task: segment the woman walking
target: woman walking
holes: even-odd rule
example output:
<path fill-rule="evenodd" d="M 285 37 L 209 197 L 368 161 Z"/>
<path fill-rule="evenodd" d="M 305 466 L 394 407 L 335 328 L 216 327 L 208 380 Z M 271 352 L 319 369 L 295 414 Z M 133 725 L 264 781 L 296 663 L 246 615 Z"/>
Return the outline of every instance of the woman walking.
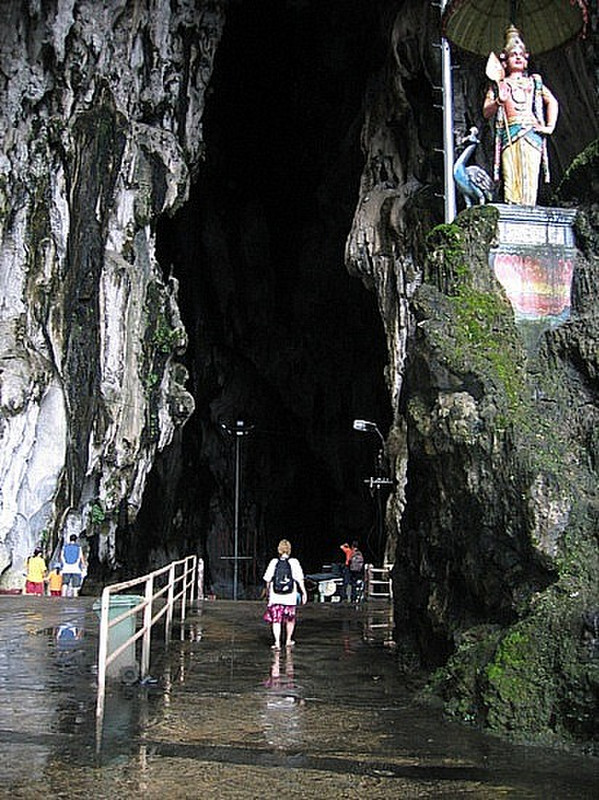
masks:
<path fill-rule="evenodd" d="M 265 621 L 271 624 L 274 641 L 271 649 L 280 650 L 283 623 L 285 624 L 286 642 L 286 647 L 290 648 L 295 644 L 293 636 L 296 620 L 296 607 L 299 599 L 303 605 L 307 602 L 307 595 L 305 587 L 303 570 L 298 559 L 290 557 L 291 545 L 288 540 L 284 539 L 278 543 L 278 557 L 271 560 L 262 578 L 266 582 L 268 594 L 268 605 L 263 617 Z"/>
<path fill-rule="evenodd" d="M 37 595 L 43 595 L 45 586 L 44 582 L 47 574 L 47 567 L 40 548 L 35 548 L 32 556 L 27 559 L 26 566 L 26 578 L 24 594 Z"/>

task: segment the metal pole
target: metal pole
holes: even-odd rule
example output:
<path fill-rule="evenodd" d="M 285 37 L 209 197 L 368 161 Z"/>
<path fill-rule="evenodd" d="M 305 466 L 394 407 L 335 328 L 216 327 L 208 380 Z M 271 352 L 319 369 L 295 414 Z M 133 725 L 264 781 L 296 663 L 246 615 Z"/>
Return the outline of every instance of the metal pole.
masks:
<path fill-rule="evenodd" d="M 359 419 L 353 420 L 353 429 L 362 432 L 375 432 L 379 438 L 381 446 L 375 459 L 375 474 L 363 481 L 370 487 L 372 497 L 375 501 L 375 511 L 377 534 L 377 546 L 382 549 L 384 558 L 384 547 L 385 531 L 382 498 L 381 491 L 383 486 L 389 487 L 393 486 L 393 480 L 385 476 L 386 469 L 385 462 L 385 452 L 386 446 L 385 439 L 375 422 L 369 420 Z"/>
<path fill-rule="evenodd" d="M 187 597 L 188 578 L 187 563 L 186 561 L 182 564 L 181 587 L 182 594 L 181 595 L 180 620 L 181 623 L 180 628 L 181 636 L 183 641 L 184 635 L 184 622 L 186 617 Z"/>
<path fill-rule="evenodd" d="M 238 575 L 239 553 L 239 516 L 240 494 L 240 471 L 241 441 L 243 422 L 237 421 L 238 430 L 236 431 L 235 448 L 235 490 L 234 513 L 234 567 L 233 590 L 233 599 L 237 601 L 238 589 Z"/>
<path fill-rule="evenodd" d="M 380 549 L 381 557 L 381 565 L 384 561 L 385 548 L 385 536 L 383 512 L 382 495 L 381 497 L 382 486 L 379 481 L 376 488 L 376 495 L 378 530 L 378 540 L 377 544 Z M 377 477 L 383 478 L 384 460 L 384 448 L 379 451 L 377 458 Z"/>
<path fill-rule="evenodd" d="M 174 562 L 169 566 L 168 577 L 167 612 L 166 611 L 165 632 L 165 639 L 167 648 L 170 642 L 172 627 L 174 607 L 175 574 L 175 564 Z"/>
<path fill-rule="evenodd" d="M 197 595 L 198 601 L 204 600 L 204 580 L 203 576 L 204 570 L 204 562 L 202 558 L 198 558 L 197 565 Z"/>
<path fill-rule="evenodd" d="M 110 594 L 110 587 L 103 588 L 101 600 L 101 610 L 99 636 L 98 666 L 96 718 L 96 751 L 99 755 L 101 749 L 105 703 L 106 677 L 106 662 L 108 654 L 108 629 Z"/>
<path fill-rule="evenodd" d="M 444 180 L 444 196 L 445 222 L 449 223 L 453 221 L 456 215 L 456 197 L 453 173 L 454 161 L 453 101 L 451 57 L 449 42 L 443 37 L 441 42 L 442 64 L 443 121 Z M 441 13 L 443 13 L 448 0 L 441 0 Z"/>
<path fill-rule="evenodd" d="M 196 564 L 197 556 L 190 556 L 185 561 L 185 568 L 189 574 L 189 604 L 191 608 L 196 600 L 196 583 L 195 579 L 196 573 Z"/>
<path fill-rule="evenodd" d="M 233 560 L 234 564 L 233 585 L 233 599 L 237 601 L 238 593 L 238 573 L 240 560 L 248 560 L 252 557 L 239 555 L 239 542 L 241 482 L 241 459 L 242 455 L 241 446 L 241 438 L 250 433 L 253 428 L 252 424 L 247 426 L 243 420 L 237 420 L 234 426 L 229 426 L 225 423 L 220 423 L 222 429 L 226 431 L 229 435 L 235 436 L 235 463 L 234 486 L 234 552 L 233 556 L 221 556 L 221 558 L 228 560 Z"/>

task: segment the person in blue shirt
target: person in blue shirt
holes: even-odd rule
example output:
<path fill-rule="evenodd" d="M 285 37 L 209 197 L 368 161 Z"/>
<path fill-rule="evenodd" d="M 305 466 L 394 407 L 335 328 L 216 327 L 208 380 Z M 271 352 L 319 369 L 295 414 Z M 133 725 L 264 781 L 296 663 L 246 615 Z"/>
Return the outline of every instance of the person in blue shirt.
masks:
<path fill-rule="evenodd" d="M 62 590 L 63 596 L 72 597 L 78 596 L 83 580 L 87 573 L 87 567 L 81 546 L 78 542 L 76 534 L 72 534 L 68 543 L 63 546 L 61 554 L 61 568 L 63 579 L 63 586 Z"/>

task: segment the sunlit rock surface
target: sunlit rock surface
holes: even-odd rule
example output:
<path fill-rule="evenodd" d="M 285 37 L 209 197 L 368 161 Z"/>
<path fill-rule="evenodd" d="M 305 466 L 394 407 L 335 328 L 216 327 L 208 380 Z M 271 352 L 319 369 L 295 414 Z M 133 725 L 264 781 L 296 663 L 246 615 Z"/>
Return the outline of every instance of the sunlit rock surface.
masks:
<path fill-rule="evenodd" d="M 162 275 L 155 258 L 155 221 L 158 215 L 176 210 L 188 197 L 190 178 L 201 154 L 204 96 L 223 23 L 222 2 L 139 3 L 130 1 L 38 3 L 4 2 L 0 46 L 2 131 L 0 173 L 1 384 L 0 389 L 0 571 L 4 588 L 20 585 L 24 559 L 39 540 L 58 541 L 66 515 L 77 518 L 98 560 L 112 563 L 117 513 L 134 519 L 140 505 L 146 477 L 158 448 L 163 449 L 193 410 L 193 400 L 185 388 L 186 372 L 176 361 L 188 341 L 177 310 L 177 283 Z"/>

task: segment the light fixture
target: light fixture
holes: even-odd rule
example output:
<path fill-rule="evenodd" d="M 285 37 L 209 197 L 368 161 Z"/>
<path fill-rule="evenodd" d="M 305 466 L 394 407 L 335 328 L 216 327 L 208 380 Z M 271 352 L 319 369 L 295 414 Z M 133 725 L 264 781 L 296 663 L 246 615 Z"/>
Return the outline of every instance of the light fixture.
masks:
<path fill-rule="evenodd" d="M 376 433 L 379 437 L 381 441 L 382 446 L 384 449 L 385 442 L 384 438 L 376 423 L 368 420 L 360 419 L 355 419 L 353 422 L 353 428 L 358 431 L 367 433 L 370 432 Z"/>
<path fill-rule="evenodd" d="M 376 526 L 378 533 L 378 538 L 377 545 L 381 554 L 384 550 L 384 539 L 385 535 L 383 503 L 381 492 L 383 488 L 388 489 L 393 486 L 393 481 L 385 475 L 385 440 L 381 432 L 375 422 L 369 420 L 359 419 L 353 420 L 353 429 L 360 432 L 367 433 L 374 433 L 378 435 L 380 442 L 380 448 L 376 458 L 375 467 L 375 474 L 363 481 L 369 486 L 371 494 L 376 500 Z"/>

